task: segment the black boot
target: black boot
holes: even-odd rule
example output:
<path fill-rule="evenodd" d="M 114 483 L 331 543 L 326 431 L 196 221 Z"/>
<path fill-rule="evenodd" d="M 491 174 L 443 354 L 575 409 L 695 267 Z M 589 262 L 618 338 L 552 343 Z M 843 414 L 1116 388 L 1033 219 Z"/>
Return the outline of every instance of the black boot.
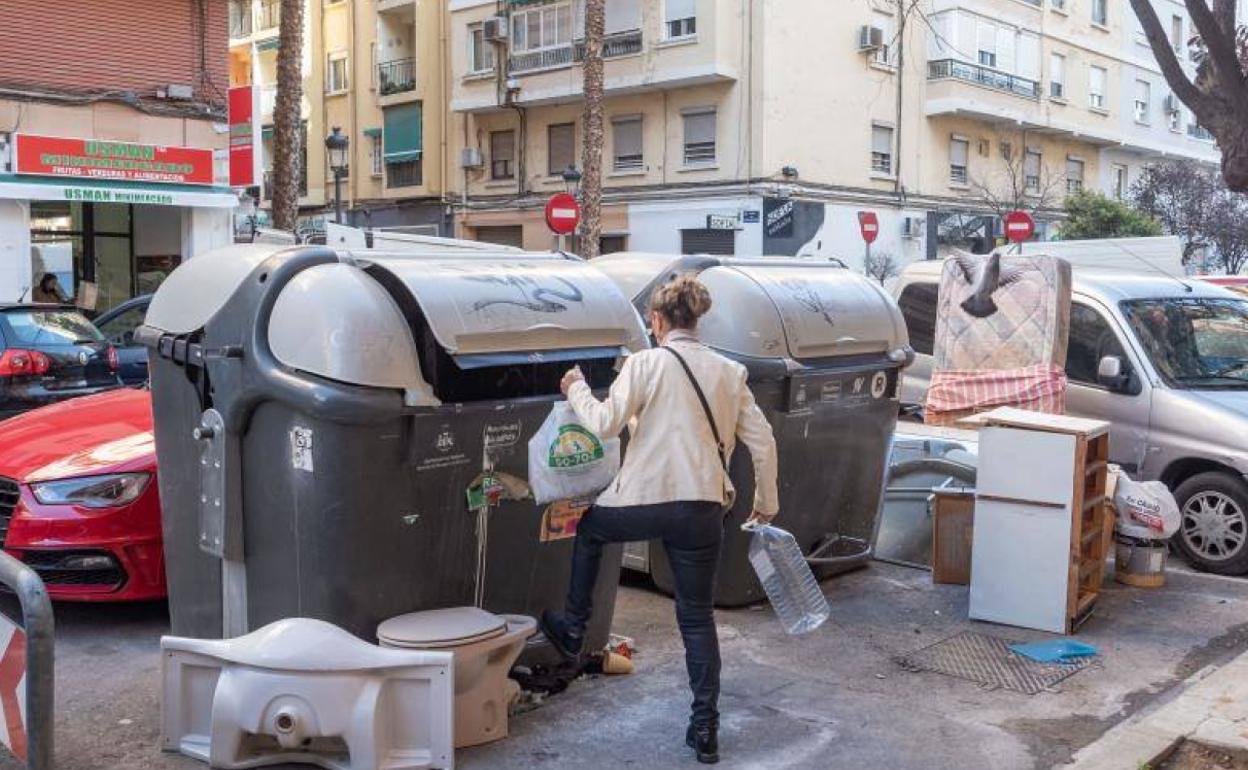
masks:
<path fill-rule="evenodd" d="M 690 724 L 687 730 L 686 739 L 686 745 L 695 750 L 697 761 L 704 764 L 714 764 L 719 762 L 717 735 L 717 728 L 710 726 L 697 726 Z"/>
<path fill-rule="evenodd" d="M 572 625 L 562 613 L 554 612 L 547 610 L 542 613 L 539 623 L 539 628 L 556 651 L 567 660 L 575 660 L 579 658 L 583 644 L 583 638 L 581 633 L 573 629 Z"/>

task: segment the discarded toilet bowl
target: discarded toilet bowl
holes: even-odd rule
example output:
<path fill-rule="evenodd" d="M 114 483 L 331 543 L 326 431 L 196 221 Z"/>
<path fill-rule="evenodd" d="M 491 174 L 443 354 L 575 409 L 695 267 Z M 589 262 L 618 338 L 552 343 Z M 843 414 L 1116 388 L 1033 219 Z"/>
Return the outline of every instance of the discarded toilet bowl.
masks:
<path fill-rule="evenodd" d="M 453 768 L 453 656 L 447 652 L 386 649 L 367 643 L 331 624 L 317 620 L 298 618 L 279 621 L 231 641 L 162 637 L 162 747 L 209 763 L 212 768 L 237 769 L 289 763 L 313 764 L 329 770 L 425 770 Z"/>
<path fill-rule="evenodd" d="M 506 737 L 508 733 L 508 672 L 522 651 L 526 640 L 536 632 L 536 619 L 526 616 L 493 614 L 474 607 L 459 607 L 406 614 L 383 622 L 376 631 L 381 647 L 415 650 L 440 650 L 454 653 L 455 747 L 460 748 L 482 744 Z"/>

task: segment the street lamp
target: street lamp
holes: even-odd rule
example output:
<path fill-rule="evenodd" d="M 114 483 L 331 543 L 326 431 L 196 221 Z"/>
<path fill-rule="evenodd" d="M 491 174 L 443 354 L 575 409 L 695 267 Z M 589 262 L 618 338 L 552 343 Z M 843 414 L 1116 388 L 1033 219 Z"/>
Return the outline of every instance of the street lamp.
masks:
<path fill-rule="evenodd" d="M 342 204 L 341 181 L 348 167 L 348 158 L 349 138 L 341 133 L 340 127 L 335 126 L 325 141 L 330 166 L 334 176 L 335 194 L 335 220 L 337 224 L 342 224 Z"/>
<path fill-rule="evenodd" d="M 577 195 L 579 184 L 582 178 L 581 172 L 573 165 L 568 165 L 561 175 L 565 183 L 566 191 L 570 194 Z"/>

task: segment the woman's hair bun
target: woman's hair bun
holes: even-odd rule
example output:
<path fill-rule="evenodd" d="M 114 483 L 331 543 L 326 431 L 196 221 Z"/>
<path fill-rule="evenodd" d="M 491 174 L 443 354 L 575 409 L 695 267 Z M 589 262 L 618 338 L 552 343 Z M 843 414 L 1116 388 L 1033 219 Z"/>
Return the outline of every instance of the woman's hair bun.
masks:
<path fill-rule="evenodd" d="M 651 310 L 660 313 L 674 328 L 691 329 L 695 327 L 698 319 L 710 310 L 712 302 L 708 289 L 693 275 L 682 275 L 655 290 L 652 296 L 650 306 Z"/>

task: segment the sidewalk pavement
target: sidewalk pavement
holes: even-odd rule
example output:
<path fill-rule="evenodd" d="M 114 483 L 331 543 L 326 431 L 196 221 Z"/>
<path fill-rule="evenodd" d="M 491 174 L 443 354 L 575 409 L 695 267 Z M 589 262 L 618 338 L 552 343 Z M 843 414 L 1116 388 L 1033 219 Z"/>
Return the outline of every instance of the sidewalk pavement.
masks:
<path fill-rule="evenodd" d="M 1112 729 L 1096 742 L 1076 753 L 1073 764 L 1064 766 L 1063 770 L 1138 770 L 1142 767 L 1156 767 L 1181 740 L 1192 740 L 1234 753 L 1248 753 L 1248 653 L 1244 653 L 1223 666 L 1206 668 L 1186 680 L 1177 697 L 1153 707 Z"/>

